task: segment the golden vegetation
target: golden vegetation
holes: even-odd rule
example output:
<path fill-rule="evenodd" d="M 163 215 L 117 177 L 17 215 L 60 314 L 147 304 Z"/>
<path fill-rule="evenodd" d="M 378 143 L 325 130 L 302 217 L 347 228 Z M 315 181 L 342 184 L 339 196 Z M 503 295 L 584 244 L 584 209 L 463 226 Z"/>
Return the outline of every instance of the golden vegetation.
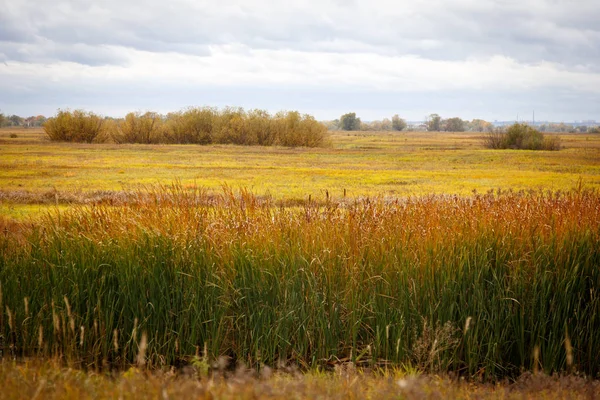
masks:
<path fill-rule="evenodd" d="M 227 188 L 218 196 L 176 185 L 145 190 L 122 206 L 98 205 L 71 208 L 0 239 L 0 281 L 2 285 L 4 349 L 18 355 L 58 357 L 83 365 L 106 365 L 122 368 L 134 363 L 146 333 L 146 365 L 157 367 L 185 362 L 206 344 L 209 358 L 224 356 L 256 366 L 290 362 L 305 368 L 333 365 L 345 360 L 364 366 L 410 365 L 422 372 L 450 371 L 471 377 L 481 375 L 493 379 L 539 368 L 546 372 L 577 370 L 596 377 L 599 371 L 595 357 L 600 351 L 597 327 L 600 298 L 591 282 L 600 282 L 600 194 L 582 189 L 563 193 L 491 193 L 465 198 L 454 196 L 429 196 L 391 201 L 376 197 L 342 202 L 327 198 L 298 207 L 275 207 L 268 198 L 258 198 L 245 191 L 236 193 Z"/>
<path fill-rule="evenodd" d="M 326 190 L 332 198 L 368 196 L 402 197 L 432 194 L 455 194 L 466 196 L 491 190 L 571 190 L 581 179 L 586 187 L 600 188 L 600 135 L 561 135 L 563 149 L 557 152 L 484 149 L 481 142 L 482 135 L 474 133 L 396 133 L 332 132 L 330 148 L 295 148 L 224 145 L 142 145 L 50 143 L 39 129 L 0 130 L 0 169 L 0 212 L 19 216 L 23 207 L 32 212 L 34 207 L 21 204 L 67 204 L 122 198 L 121 194 L 139 185 L 166 184 L 178 180 L 185 186 L 202 186 L 213 192 L 219 192 L 221 185 L 250 188 L 256 195 L 268 195 L 285 202 L 304 202 L 310 197 L 323 197 Z M 13 132 L 19 136 L 14 139 L 9 137 Z"/>
<path fill-rule="evenodd" d="M 272 116 L 264 110 L 252 110 L 247 112 L 241 108 L 225 108 L 221 110 L 207 107 L 203 108 L 191 108 L 164 116 L 151 112 L 142 113 L 138 112 L 127 114 L 123 120 L 105 120 L 92 113 L 81 111 L 59 111 L 56 116 L 48 119 L 43 129 L 52 141 L 79 142 L 111 141 L 118 143 L 155 144 L 162 143 L 193 144 L 226 144 L 270 146 L 275 145 L 291 147 L 320 147 L 326 145 L 327 128 L 309 115 L 302 115 L 296 111 L 280 112 Z"/>
<path fill-rule="evenodd" d="M 305 374 L 275 371 L 265 368 L 260 373 L 242 368 L 233 371 L 206 374 L 200 366 L 178 371 L 155 371 L 151 373 L 135 368 L 125 371 L 106 374 L 91 371 L 87 373 L 50 363 L 30 363 L 23 365 L 15 365 L 4 361 L 0 366 L 0 383 L 4 400 L 28 398 L 72 400 L 89 399 L 139 399 L 143 398 L 164 399 L 321 399 L 405 399 L 409 400 L 434 399 L 466 399 L 515 400 L 530 399 L 567 400 L 590 399 L 600 391 L 598 382 L 580 376 L 554 377 L 526 374 L 515 382 L 502 385 L 480 384 L 447 378 L 407 375 L 401 371 L 372 372 L 356 371 L 350 367 L 340 368 L 330 375 L 316 371 Z"/>
<path fill-rule="evenodd" d="M 100 117 L 92 113 L 79 110 L 73 112 L 61 110 L 59 110 L 56 116 L 47 120 L 44 124 L 44 131 L 52 141 L 77 142 L 83 142 L 90 143 L 103 139 L 102 134 L 104 133 L 105 121 Z"/>

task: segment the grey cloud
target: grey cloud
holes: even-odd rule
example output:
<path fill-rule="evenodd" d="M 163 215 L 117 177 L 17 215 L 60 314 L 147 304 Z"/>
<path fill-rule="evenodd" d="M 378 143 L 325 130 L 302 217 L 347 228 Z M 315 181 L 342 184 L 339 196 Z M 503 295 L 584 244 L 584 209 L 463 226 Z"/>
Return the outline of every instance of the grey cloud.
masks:
<path fill-rule="evenodd" d="M 82 44 L 68 45 L 59 43 L 49 42 L 42 44 L 37 44 L 40 42 L 28 43 L 3 42 L 0 48 L 0 61 L 4 62 L 11 61 L 17 61 L 27 63 L 49 64 L 57 61 L 72 62 L 84 65 L 94 66 L 111 65 L 127 65 L 129 61 L 128 57 L 117 50 L 104 46 L 91 46 Z"/>
<path fill-rule="evenodd" d="M 0 43 L 5 42 L 24 42 L 31 41 L 35 38 L 28 30 L 28 29 L 17 21 L 11 19 L 4 15 L 0 14 Z"/>
<path fill-rule="evenodd" d="M 406 8 L 401 4 L 372 1 L 348 3 L 330 2 L 279 3 L 267 1 L 216 4 L 212 2 L 160 1 L 121 1 L 107 0 L 103 2 L 79 1 L 59 1 L 49 10 L 41 11 L 43 1 L 30 1 L 16 8 L 10 17 L 26 22 L 27 31 L 0 33 L 0 38 L 12 35 L 20 39 L 38 37 L 59 43 L 120 46 L 155 52 L 179 52 L 198 55 L 208 55 L 208 46 L 235 43 L 254 48 L 315 50 L 322 49 L 333 52 L 349 52 L 347 46 L 336 47 L 336 43 L 355 42 L 360 50 L 386 54 L 413 54 L 428 58 L 453 60 L 502 54 L 524 62 L 551 61 L 568 65 L 585 64 L 592 66 L 600 64 L 600 30 L 593 16 L 600 15 L 600 4 L 593 0 L 572 1 L 534 0 L 530 3 L 498 0 L 482 1 L 430 1 Z M 439 41 L 439 46 L 431 47 L 426 44 Z"/>
<path fill-rule="evenodd" d="M 262 108 L 274 111 L 289 109 L 313 114 L 320 119 L 334 119 L 347 112 L 356 112 L 365 120 L 380 119 L 397 113 L 410 120 L 419 120 L 432 113 L 438 113 L 444 117 L 458 116 L 465 119 L 481 118 L 489 120 L 505 120 L 528 117 L 535 110 L 537 120 L 569 121 L 593 118 L 600 119 L 597 108 L 600 98 L 598 94 L 584 94 L 566 89 L 548 88 L 532 91 L 444 91 L 432 93 L 390 91 L 382 92 L 351 89 L 324 89 L 292 86 L 267 88 L 254 86 L 226 87 L 211 85 L 192 86 L 186 85 L 177 85 L 166 88 L 152 83 L 133 83 L 127 86 L 117 85 L 64 86 L 51 82 L 36 82 L 36 91 L 11 90 L 7 93 L 10 103 L 0 97 L 0 108 L 8 113 L 27 115 L 34 113 L 51 115 L 59 108 L 83 108 L 108 115 L 121 116 L 132 110 L 153 110 L 161 112 L 174 111 L 190 105 L 200 106 L 207 105 L 222 107 L 228 105 L 242 106 L 246 108 Z"/>
<path fill-rule="evenodd" d="M 350 1 L 332 0 L 282 2 L 266 0 L 230 0 L 217 3 L 213 0 L 102 0 L 0 0 L 0 61 L 45 64 L 66 61 L 87 65 L 129 65 L 131 49 L 157 53 L 181 53 L 200 56 L 211 56 L 211 46 L 230 45 L 233 53 L 261 49 L 341 53 L 342 57 L 328 57 L 338 60 L 360 53 L 390 56 L 416 55 L 426 59 L 445 60 L 480 59 L 502 54 L 523 63 L 554 62 L 569 70 L 600 71 L 600 27 L 597 23 L 600 5 L 597 0 L 416 0 L 409 1 L 361 0 Z M 410 93 L 359 90 L 360 82 L 346 91 L 339 88 L 308 88 L 288 87 L 284 84 L 258 87 L 229 87 L 171 83 L 143 82 L 131 83 L 127 76 L 117 83 L 106 78 L 86 78 L 85 89 L 74 87 L 73 81 L 51 82 L 33 81 L 28 77 L 17 83 L 0 73 L 0 102 L 9 100 L 16 106 L 65 107 L 92 107 L 102 113 L 102 105 L 119 103 L 124 110 L 165 107 L 175 109 L 188 105 L 237 105 L 275 109 L 288 108 L 316 113 L 321 118 L 335 118 L 345 109 L 365 112 L 364 119 L 382 118 L 381 112 L 415 110 L 410 118 L 419 118 L 431 112 L 465 117 L 504 118 L 535 109 L 542 114 L 546 112 L 558 119 L 595 118 L 600 100 L 597 94 L 565 89 L 547 88 L 529 92 L 493 92 L 489 89 L 456 92 Z M 249 62 L 246 70 L 259 67 Z M 372 73 L 368 65 L 362 75 Z M 289 74 L 299 74 L 298 70 L 290 69 Z"/>

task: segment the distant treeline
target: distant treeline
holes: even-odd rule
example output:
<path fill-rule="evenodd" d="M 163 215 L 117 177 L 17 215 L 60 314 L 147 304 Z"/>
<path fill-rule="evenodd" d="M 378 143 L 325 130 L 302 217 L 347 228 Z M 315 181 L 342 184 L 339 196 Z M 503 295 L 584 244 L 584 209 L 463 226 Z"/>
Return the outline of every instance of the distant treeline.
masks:
<path fill-rule="evenodd" d="M 272 115 L 263 110 L 253 110 L 247 111 L 241 108 L 226 107 L 222 109 L 204 107 L 202 108 L 190 108 L 177 112 L 164 115 L 153 112 L 133 112 L 126 115 L 124 119 L 108 119 L 93 113 L 80 110 L 71 111 L 59 110 L 55 116 L 48 119 L 43 125 L 45 133 L 54 141 L 100 143 L 104 142 L 152 144 L 227 144 L 271 146 L 276 145 L 294 147 L 298 146 L 317 147 L 326 145 L 327 128 L 311 116 L 294 111 L 283 111 Z"/>
<path fill-rule="evenodd" d="M 405 119 L 401 118 L 397 114 L 388 119 L 378 120 L 367 122 L 362 121 L 354 112 L 342 115 L 339 119 L 324 122 L 328 129 L 333 130 L 356 131 L 401 131 L 405 130 L 414 131 L 436 131 L 459 132 L 467 131 L 484 132 L 489 132 L 494 130 L 493 124 L 487 121 L 476 119 L 470 122 L 457 117 L 444 119 L 437 114 L 430 114 L 423 123 L 409 124 Z"/>
<path fill-rule="evenodd" d="M 319 121 L 329 130 L 356 131 L 432 131 L 461 132 L 465 131 L 476 132 L 491 132 L 497 129 L 505 129 L 515 123 L 507 121 L 493 123 L 481 119 L 465 120 L 458 117 L 444 118 L 437 114 L 428 115 L 423 122 L 408 122 L 397 114 L 391 117 L 365 122 L 353 112 L 342 115 L 339 119 L 324 121 Z M 571 133 L 600 133 L 600 126 L 593 120 L 586 123 L 572 123 L 538 122 L 534 124 L 525 123 L 542 132 Z M 44 115 L 32 116 L 26 118 L 15 115 L 5 115 L 0 112 L 0 127 L 42 127 L 48 119 Z M 222 111 L 212 108 L 201 108 L 184 110 L 178 113 L 171 113 L 164 116 L 156 114 L 163 122 L 177 115 L 195 110 L 209 110 L 214 113 L 235 114 L 240 111 L 244 114 L 269 114 L 265 111 L 255 110 L 247 112 L 238 108 L 228 108 Z M 102 119 L 119 121 L 123 120 L 106 117 Z M 278 118 L 281 113 L 279 113 L 269 118 Z M 145 113 L 149 115 L 153 115 L 156 113 Z M 139 113 L 133 115 L 141 116 Z"/>
<path fill-rule="evenodd" d="M 427 131 L 462 132 L 466 131 L 475 132 L 493 132 L 499 128 L 502 130 L 509 126 L 513 125 L 513 123 L 508 124 L 499 127 L 492 123 L 481 119 L 465 120 L 458 117 L 444 118 L 437 114 L 431 114 L 425 118 L 424 122 L 410 123 L 396 115 L 392 116 L 391 119 L 387 118 L 367 122 L 363 121 L 353 112 L 342 115 L 339 119 L 323 122 L 329 130 L 358 131 Z M 546 123 L 534 125 L 541 132 L 574 133 L 600 133 L 600 126 L 592 124 L 590 125 L 577 125 L 561 123 Z"/>

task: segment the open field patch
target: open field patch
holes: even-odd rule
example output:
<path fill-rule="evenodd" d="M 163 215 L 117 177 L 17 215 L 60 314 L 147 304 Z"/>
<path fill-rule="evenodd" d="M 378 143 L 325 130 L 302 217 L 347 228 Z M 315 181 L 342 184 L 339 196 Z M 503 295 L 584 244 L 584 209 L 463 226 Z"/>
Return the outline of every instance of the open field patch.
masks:
<path fill-rule="evenodd" d="M 9 138 L 0 144 L 2 171 L 0 175 L 0 188 L 5 191 L 22 190 L 33 192 L 57 191 L 62 192 L 125 191 L 139 184 L 168 184 L 177 180 L 184 185 L 198 185 L 218 193 L 222 185 L 247 188 L 259 195 L 269 195 L 278 199 L 304 199 L 321 195 L 327 191 L 334 197 L 354 197 L 379 195 L 404 196 L 438 193 L 469 195 L 474 191 L 484 193 L 490 190 L 569 190 L 581 182 L 590 187 L 598 187 L 600 172 L 600 135 L 562 135 L 564 148 L 558 152 L 506 150 L 502 151 L 483 149 L 481 134 L 425 133 L 395 133 L 335 132 L 331 134 L 332 147 L 324 149 L 221 145 L 133 145 L 52 143 L 44 139 L 42 131 L 24 130 L 28 138 L 26 142 L 11 142 Z"/>

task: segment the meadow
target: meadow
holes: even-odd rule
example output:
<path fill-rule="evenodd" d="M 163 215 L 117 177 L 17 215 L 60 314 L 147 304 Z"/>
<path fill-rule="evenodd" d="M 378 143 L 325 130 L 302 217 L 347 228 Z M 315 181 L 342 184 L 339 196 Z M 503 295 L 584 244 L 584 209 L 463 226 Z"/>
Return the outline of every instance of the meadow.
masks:
<path fill-rule="evenodd" d="M 599 375 L 600 333 L 598 283 L 600 279 L 600 137 L 596 135 L 562 135 L 563 150 L 553 152 L 483 149 L 480 134 L 420 133 L 332 133 L 330 148 L 316 149 L 271 147 L 79 144 L 53 144 L 34 131 L 18 131 L 16 139 L 3 130 L 0 135 L 1 162 L 0 313 L 1 352 L 4 359 L 41 359 L 100 374 L 110 371 L 182 371 L 189 367 L 206 377 L 218 370 L 233 371 L 243 365 L 254 371 L 297 369 L 309 373 L 300 381 L 286 386 L 313 387 L 313 374 L 325 370 L 327 385 L 348 387 L 355 377 L 362 393 L 398 393 L 399 379 L 408 373 L 451 376 L 491 383 L 518 379 L 527 373 L 566 374 L 582 381 L 579 389 L 583 397 Z M 38 373 L 24 367 L 4 365 L 0 378 Z M 169 384 L 153 374 L 145 380 L 150 389 Z M 444 380 L 440 385 L 459 396 L 464 387 Z M 341 383 L 335 372 L 360 370 Z M 510 393 L 489 390 L 490 397 L 509 398 Z M 94 384 L 78 382 L 65 374 L 74 387 Z M 549 377 L 543 387 L 561 386 Z M 436 386 L 429 381 L 418 389 L 433 390 Z M 275 380 L 269 390 L 277 392 L 279 385 Z"/>
<path fill-rule="evenodd" d="M 223 145 L 130 145 L 57 143 L 48 141 L 41 129 L 25 130 L 0 130 L 0 197 L 4 214 L 24 215 L 36 210 L 32 206 L 19 207 L 24 204 L 73 203 L 109 198 L 114 193 L 135 189 L 137 185 L 167 184 L 177 180 L 185 186 L 199 186 L 219 193 L 224 184 L 236 189 L 244 188 L 259 196 L 267 195 L 278 200 L 305 202 L 309 196 L 321 198 L 327 193 L 333 198 L 369 196 L 400 197 L 435 194 L 455 194 L 463 196 L 495 190 L 568 190 L 576 186 L 581 179 L 587 187 L 600 188 L 600 136 L 591 134 L 561 135 L 564 149 L 559 152 L 506 150 L 501 151 L 484 149 L 482 142 L 483 134 L 473 133 L 379 132 L 333 132 L 330 137 L 331 145 L 327 148 L 297 148 Z"/>

